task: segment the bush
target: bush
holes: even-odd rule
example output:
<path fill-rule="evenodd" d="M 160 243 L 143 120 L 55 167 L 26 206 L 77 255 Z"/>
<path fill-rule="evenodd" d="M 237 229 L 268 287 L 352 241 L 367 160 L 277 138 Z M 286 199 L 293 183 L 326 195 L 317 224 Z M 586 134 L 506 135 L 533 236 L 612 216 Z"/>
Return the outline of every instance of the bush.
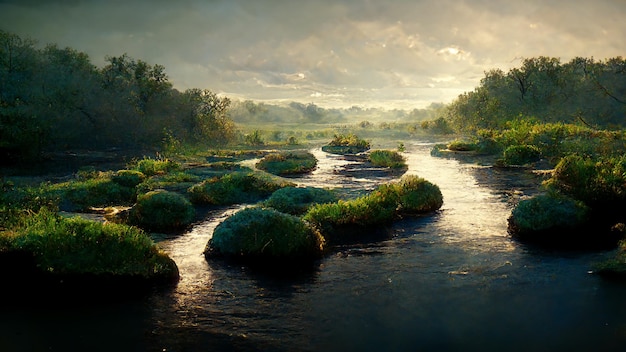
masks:
<path fill-rule="evenodd" d="M 229 217 L 215 228 L 213 235 L 205 250 L 205 256 L 222 256 L 246 259 L 300 260 L 318 257 L 322 253 L 324 241 L 321 235 L 315 231 L 299 218 L 295 216 L 279 212 L 272 209 L 248 208 L 240 211 Z"/>
<path fill-rule="evenodd" d="M 295 215 L 299 215 L 303 214 L 314 204 L 320 204 L 336 202 L 337 198 L 332 191 L 324 189 L 312 187 L 286 187 L 276 191 L 264 202 L 264 206 L 272 208 L 284 213 Z"/>
<path fill-rule="evenodd" d="M 582 201 L 593 208 L 597 207 L 601 208 L 612 207 L 622 204 L 626 199 L 626 156 L 601 158 L 595 159 L 578 155 L 570 155 L 561 159 L 555 168 L 552 178 L 546 182 L 548 187 L 558 190 L 574 198 Z"/>
<path fill-rule="evenodd" d="M 460 140 L 455 140 L 447 145 L 447 148 L 452 151 L 474 151 L 478 150 L 478 146 L 477 143 L 468 141 Z"/>
<path fill-rule="evenodd" d="M 79 218 L 64 218 L 43 208 L 40 212 L 24 217 L 19 225 L 2 234 L 7 252 L 24 252 L 32 254 L 38 271 L 53 275 L 74 275 L 78 274 L 128 276 L 169 281 L 178 279 L 178 270 L 175 263 L 164 253 L 159 250 L 151 239 L 139 229 L 123 225 L 90 221 Z"/>
<path fill-rule="evenodd" d="M 258 201 L 269 196 L 278 189 L 294 185 L 291 183 L 278 181 L 252 173 L 235 172 L 221 177 L 216 177 L 204 181 L 189 188 L 188 192 L 192 202 L 199 204 L 224 205 L 240 203 L 249 203 Z"/>
<path fill-rule="evenodd" d="M 503 153 L 503 161 L 505 165 L 523 165 L 534 162 L 539 160 L 541 156 L 541 152 L 537 146 L 531 145 L 514 145 L 506 148 Z"/>
<path fill-rule="evenodd" d="M 398 211 L 402 214 L 412 214 L 429 212 L 439 209 L 443 204 L 443 197 L 439 187 L 420 177 L 413 175 L 405 175 L 400 181 L 398 185 L 399 201 L 399 207 Z"/>
<path fill-rule="evenodd" d="M 374 165 L 379 167 L 398 168 L 407 168 L 404 157 L 397 152 L 389 150 L 375 150 L 370 153 L 368 157 L 370 162 Z"/>
<path fill-rule="evenodd" d="M 335 135 L 334 139 L 327 145 L 322 147 L 322 151 L 335 154 L 355 154 L 360 153 L 366 151 L 370 149 L 370 144 L 368 141 L 364 140 L 353 134 L 346 134 L 348 135 L 338 134 L 340 135 Z"/>
<path fill-rule="evenodd" d="M 573 233 L 580 230 L 587 222 L 589 218 L 589 209 L 584 203 L 565 196 L 553 193 L 549 193 L 520 201 L 512 213 L 508 220 L 511 235 L 524 239 L 548 242 L 552 240 L 561 238 L 563 233 L 568 235 L 573 238 Z"/>
<path fill-rule="evenodd" d="M 280 152 L 269 154 L 260 160 L 256 165 L 256 167 L 276 175 L 289 175 L 306 173 L 314 170 L 317 164 L 317 160 L 314 155 L 308 152 Z"/>
<path fill-rule="evenodd" d="M 195 210 L 189 200 L 177 193 L 161 190 L 155 190 L 147 193 L 138 197 L 137 202 L 132 208 L 129 213 L 129 222 L 143 228 L 155 231 L 165 231 L 183 228 L 189 225 L 193 220 L 195 216 Z"/>
<path fill-rule="evenodd" d="M 146 177 L 142 172 L 135 170 L 118 170 L 111 178 L 112 181 L 122 186 L 131 188 L 135 187 L 144 181 Z"/>

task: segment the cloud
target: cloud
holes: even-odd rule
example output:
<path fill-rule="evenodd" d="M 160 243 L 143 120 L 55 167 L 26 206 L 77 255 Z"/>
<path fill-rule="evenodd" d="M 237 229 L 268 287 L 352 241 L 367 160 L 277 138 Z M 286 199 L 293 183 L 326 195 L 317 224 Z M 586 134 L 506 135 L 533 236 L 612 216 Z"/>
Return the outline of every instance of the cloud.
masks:
<path fill-rule="evenodd" d="M 108 1 L 86 0 L 0 0 L 0 28 L 47 43 L 56 43 L 86 52 L 97 65 L 104 65 L 106 56 L 127 53 L 132 57 L 164 65 L 172 83 L 179 89 L 197 87 L 247 99 L 270 100 L 293 100 L 340 106 L 361 106 L 420 107 L 435 101 L 449 101 L 464 91 L 471 90 L 479 83 L 484 71 L 497 67 L 506 70 L 519 64 L 519 57 L 556 56 L 565 61 L 577 56 L 592 56 L 598 59 L 623 55 L 626 35 L 626 2 L 610 0 L 556 0 L 552 1 L 534 0 L 519 2 L 488 0 L 441 0 L 436 2 L 424 0 L 396 0 L 384 1 L 348 0 L 344 1 L 324 0 L 301 2 L 281 0 L 254 1 L 238 0 L 184 0 L 175 2 L 163 0 L 118 0 Z"/>

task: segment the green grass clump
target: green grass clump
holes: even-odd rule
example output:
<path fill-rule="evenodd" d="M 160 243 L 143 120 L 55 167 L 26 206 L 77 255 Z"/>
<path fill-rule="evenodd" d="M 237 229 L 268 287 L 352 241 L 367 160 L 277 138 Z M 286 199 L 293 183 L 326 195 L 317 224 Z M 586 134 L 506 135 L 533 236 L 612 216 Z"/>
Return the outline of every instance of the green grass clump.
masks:
<path fill-rule="evenodd" d="M 20 224 L 0 234 L 4 247 L 5 253 L 16 252 L 33 254 L 38 271 L 54 275 L 69 275 L 86 274 L 141 277 L 147 279 L 173 280 L 178 278 L 178 270 L 175 263 L 164 253 L 158 249 L 152 240 L 143 232 L 136 228 L 118 224 L 94 222 L 78 218 L 65 218 L 45 209 L 21 218 Z"/>
<path fill-rule="evenodd" d="M 145 158 L 138 161 L 133 165 L 132 164 L 130 168 L 141 172 L 147 176 L 151 176 L 159 174 L 162 174 L 181 169 L 181 165 L 178 163 L 168 159 L 157 159 Z"/>
<path fill-rule="evenodd" d="M 229 217 L 215 228 L 213 235 L 206 247 L 205 256 L 222 256 L 246 259 L 268 259 L 299 260 L 318 257 L 323 251 L 324 241 L 322 236 L 298 217 L 276 211 L 272 209 L 248 208 L 240 211 Z"/>
<path fill-rule="evenodd" d="M 311 187 L 285 187 L 274 192 L 263 204 L 264 206 L 272 208 L 284 213 L 295 215 L 299 215 L 303 214 L 314 204 L 322 204 L 336 202 L 337 198 L 333 192 L 326 189 Z"/>
<path fill-rule="evenodd" d="M 127 187 L 135 187 L 144 181 L 146 177 L 142 172 L 135 170 L 118 170 L 111 178 L 112 181 L 122 186 Z"/>
<path fill-rule="evenodd" d="M 463 140 L 456 140 L 451 142 L 447 145 L 447 149 L 451 150 L 452 151 L 474 151 L 478 150 L 478 146 L 476 142 Z"/>
<path fill-rule="evenodd" d="M 187 171 L 174 171 L 169 173 L 152 176 L 137 186 L 137 193 L 140 194 L 159 189 L 163 189 L 176 192 L 183 193 L 190 187 L 202 179 L 200 176 L 191 173 Z"/>
<path fill-rule="evenodd" d="M 283 152 L 272 153 L 265 156 L 255 166 L 260 169 L 276 175 L 283 175 L 281 176 L 306 173 L 314 170 L 317 164 L 317 160 L 313 154 L 306 152 L 282 151 Z"/>
<path fill-rule="evenodd" d="M 115 182 L 109 177 L 81 180 L 75 180 L 51 185 L 45 188 L 50 192 L 50 197 L 54 197 L 60 199 L 59 207 L 64 210 L 69 211 L 83 211 L 87 210 L 91 207 L 103 207 L 113 205 L 129 205 L 133 203 L 136 197 L 135 189 L 131 187 L 127 187 Z"/>
<path fill-rule="evenodd" d="M 224 205 L 255 202 L 270 196 L 275 190 L 294 185 L 291 183 L 272 179 L 256 173 L 235 172 L 219 177 L 215 177 L 204 181 L 189 188 L 188 192 L 192 202 L 198 204 Z"/>
<path fill-rule="evenodd" d="M 514 236 L 525 239 L 544 241 L 549 241 L 549 238 L 541 238 L 541 236 L 551 236 L 557 237 L 563 232 L 571 234 L 587 223 L 589 216 L 589 208 L 582 202 L 568 197 L 551 192 L 520 201 L 512 213 L 508 220 L 509 224 L 509 232 Z"/>
<path fill-rule="evenodd" d="M 321 148 L 325 152 L 336 154 L 353 154 L 360 153 L 366 151 L 370 149 L 370 143 L 365 140 L 360 138 L 354 134 L 336 134 L 333 140 L 326 145 Z"/>
<path fill-rule="evenodd" d="M 332 241 L 341 240 L 341 229 L 355 226 L 360 227 L 381 225 L 391 222 L 394 218 L 403 215 L 423 213 L 438 210 L 443 203 L 443 198 L 438 187 L 425 180 L 414 175 L 406 175 L 398 182 L 381 185 L 370 194 L 347 201 L 341 200 L 335 203 L 313 205 L 303 218 L 322 230 L 324 236 Z"/>
<path fill-rule="evenodd" d="M 395 151 L 389 150 L 374 150 L 369 153 L 368 157 L 370 162 L 374 165 L 380 167 L 385 167 L 397 169 L 400 168 L 407 168 L 406 164 L 405 159 L 402 155 Z"/>
<path fill-rule="evenodd" d="M 195 209 L 189 200 L 180 194 L 163 190 L 157 190 L 138 196 L 137 202 L 130 211 L 129 216 L 129 222 L 143 228 L 155 231 L 165 231 L 178 229 L 186 227 L 194 220 L 195 214 Z"/>
<path fill-rule="evenodd" d="M 539 148 L 533 145 L 513 145 L 506 148 L 503 153 L 503 161 L 505 165 L 523 165 L 538 161 L 541 157 L 541 152 Z"/>

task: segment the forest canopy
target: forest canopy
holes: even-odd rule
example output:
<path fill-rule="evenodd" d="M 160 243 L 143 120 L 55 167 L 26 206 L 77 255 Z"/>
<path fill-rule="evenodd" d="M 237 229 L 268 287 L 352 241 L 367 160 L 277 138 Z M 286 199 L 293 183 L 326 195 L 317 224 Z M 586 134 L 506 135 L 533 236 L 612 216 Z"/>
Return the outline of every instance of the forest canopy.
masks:
<path fill-rule="evenodd" d="M 0 154 L 3 160 L 14 159 L 33 160 L 45 153 L 75 149 L 105 149 L 109 148 L 142 149 L 162 145 L 164 138 L 184 143 L 215 145 L 227 143 L 235 134 L 234 125 L 226 114 L 231 101 L 208 90 L 191 89 L 181 92 L 173 88 L 163 66 L 134 59 L 126 55 L 106 57 L 106 65 L 101 68 L 94 66 L 87 54 L 68 48 L 60 48 L 53 43 L 37 49 L 35 41 L 0 30 Z"/>

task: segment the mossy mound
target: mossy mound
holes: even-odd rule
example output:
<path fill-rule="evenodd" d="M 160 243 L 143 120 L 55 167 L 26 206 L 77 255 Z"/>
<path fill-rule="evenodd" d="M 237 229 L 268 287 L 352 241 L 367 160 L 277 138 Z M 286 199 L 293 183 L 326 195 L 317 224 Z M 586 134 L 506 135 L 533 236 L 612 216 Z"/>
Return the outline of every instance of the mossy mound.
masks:
<path fill-rule="evenodd" d="M 92 281 L 102 278 L 107 282 L 119 280 L 126 282 L 131 281 L 154 282 L 174 282 L 178 280 L 178 267 L 166 254 L 159 250 L 151 239 L 139 229 L 125 225 L 95 222 L 78 218 L 66 218 L 42 208 L 38 213 L 22 218 L 20 224 L 0 234 L 1 242 L 0 254 L 5 261 L 9 258 L 17 259 L 21 258 L 23 262 L 31 262 L 30 267 L 13 267 L 13 270 L 48 278 L 57 278 L 56 282 L 66 277 L 78 282 L 82 277 Z"/>
<path fill-rule="evenodd" d="M 508 231 L 514 237 L 524 241 L 566 247 L 577 246 L 580 239 L 589 229 L 587 225 L 590 217 L 590 210 L 584 203 L 568 197 L 553 193 L 548 193 L 520 201 L 508 220 Z M 595 240 L 589 237 L 589 241 Z"/>
<path fill-rule="evenodd" d="M 299 215 L 303 214 L 314 204 L 320 204 L 336 202 L 338 199 L 332 191 L 326 189 L 311 187 L 287 187 L 275 191 L 263 204 L 264 206 L 272 208 L 284 213 L 295 215 Z"/>
<path fill-rule="evenodd" d="M 137 202 L 129 212 L 129 222 L 142 228 L 154 231 L 168 231 L 183 228 L 187 226 L 193 221 L 195 214 L 195 210 L 190 201 L 180 194 L 163 190 L 155 190 L 147 193 L 138 197 Z"/>
<path fill-rule="evenodd" d="M 191 201 L 197 204 L 222 205 L 257 202 L 269 196 L 278 189 L 294 185 L 293 183 L 276 180 L 256 173 L 250 173 L 236 172 L 219 177 L 215 177 L 190 187 L 188 191 Z"/>
<path fill-rule="evenodd" d="M 136 197 L 135 188 L 124 186 L 107 176 L 98 178 L 82 180 L 76 180 L 55 184 L 47 187 L 51 195 L 60 199 L 59 208 L 66 211 L 85 211 L 92 207 L 104 207 L 112 205 L 129 205 L 133 203 Z"/>
<path fill-rule="evenodd" d="M 370 194 L 347 201 L 341 200 L 335 203 L 313 205 L 303 218 L 318 227 L 330 243 L 340 243 L 355 240 L 344 236 L 360 232 L 348 230 L 350 228 L 363 229 L 381 226 L 389 223 L 399 216 L 420 214 L 434 211 L 440 208 L 443 203 L 443 197 L 437 186 L 415 175 L 406 175 L 398 182 L 381 185 Z"/>
<path fill-rule="evenodd" d="M 111 178 L 112 181 L 122 186 L 127 187 L 135 187 L 144 181 L 146 177 L 142 172 L 135 170 L 118 170 Z"/>
<path fill-rule="evenodd" d="M 502 162 L 506 165 L 524 165 L 538 161 L 541 157 L 541 152 L 539 148 L 533 145 L 514 145 L 506 148 L 503 153 L 503 157 Z"/>
<path fill-rule="evenodd" d="M 320 256 L 324 246 L 324 241 L 322 236 L 298 217 L 276 211 L 272 209 L 252 208 L 247 208 L 236 213 L 217 226 L 214 231 L 213 236 L 207 244 L 204 254 L 208 257 L 222 257 L 247 261 L 274 262 L 306 261 Z"/>
<path fill-rule="evenodd" d="M 284 176 L 301 174 L 311 172 L 317 165 L 317 160 L 314 155 L 308 152 L 298 152 L 289 151 L 285 152 L 280 152 L 268 154 L 259 161 L 255 166 L 260 169 L 276 175 Z"/>

